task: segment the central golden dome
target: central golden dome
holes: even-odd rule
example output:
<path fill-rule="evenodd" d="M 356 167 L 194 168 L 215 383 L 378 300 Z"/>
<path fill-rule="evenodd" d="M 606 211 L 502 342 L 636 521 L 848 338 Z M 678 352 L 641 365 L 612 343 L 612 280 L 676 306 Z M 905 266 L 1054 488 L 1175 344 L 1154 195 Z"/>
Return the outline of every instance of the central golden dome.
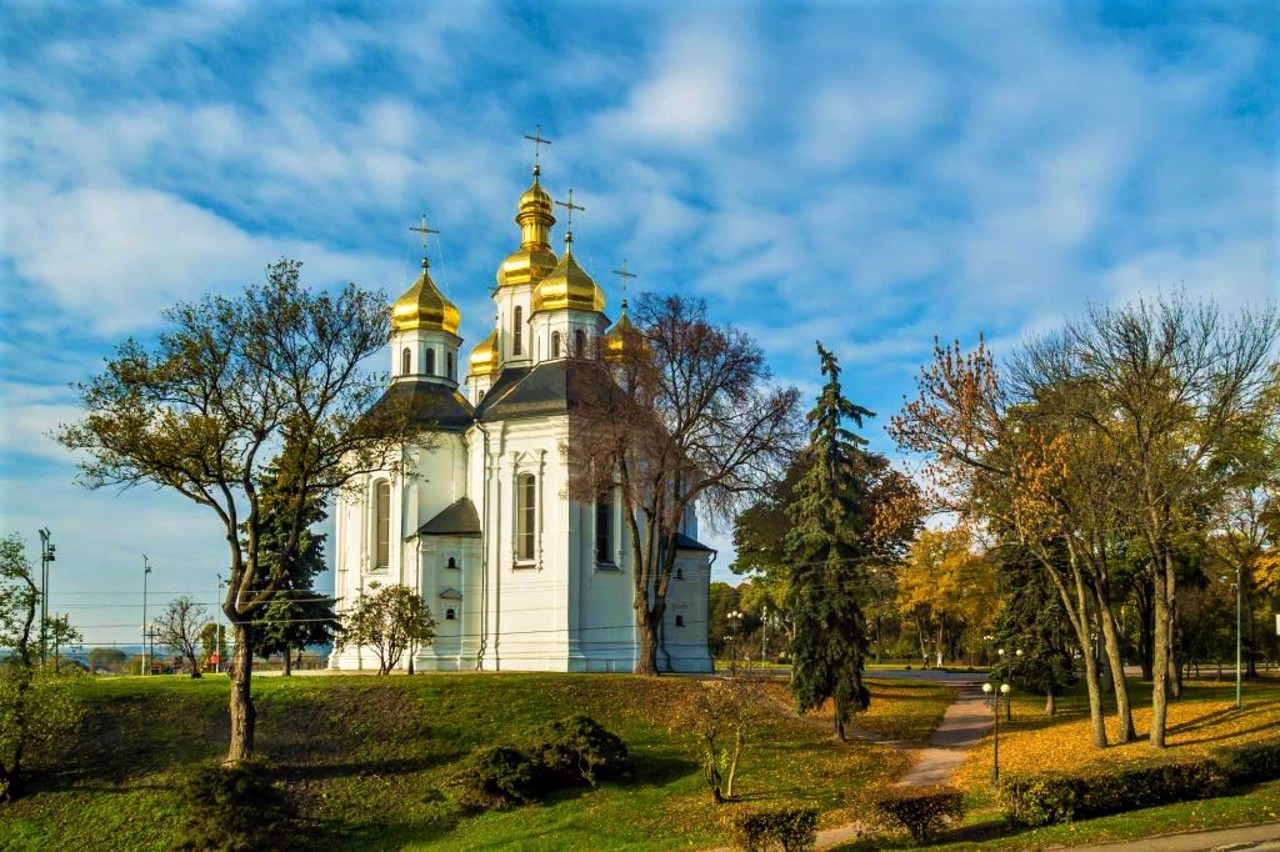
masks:
<path fill-rule="evenodd" d="M 578 264 L 567 244 L 564 256 L 552 271 L 537 284 L 532 297 L 531 312 L 568 308 L 580 310 L 602 312 L 605 307 L 605 298 L 602 290 L 596 283 Z"/>
<path fill-rule="evenodd" d="M 491 375 L 497 372 L 499 364 L 499 358 L 497 342 L 497 329 L 495 328 L 487 338 L 474 348 L 469 358 L 470 375 L 477 376 Z"/>
<path fill-rule="evenodd" d="M 507 257 L 497 271 L 496 278 L 498 287 L 535 283 L 553 269 L 557 263 L 557 257 L 548 242 L 550 229 L 555 223 L 551 197 L 540 185 L 538 173 L 535 169 L 533 184 L 520 196 L 516 221 L 521 226 L 522 238 L 521 246 Z"/>
<path fill-rule="evenodd" d="M 457 335 L 460 322 L 460 314 L 456 306 L 439 291 L 429 276 L 427 261 L 424 257 L 422 274 L 411 288 L 396 301 L 392 309 L 391 327 L 393 331 L 405 331 L 417 329 L 440 330 Z"/>

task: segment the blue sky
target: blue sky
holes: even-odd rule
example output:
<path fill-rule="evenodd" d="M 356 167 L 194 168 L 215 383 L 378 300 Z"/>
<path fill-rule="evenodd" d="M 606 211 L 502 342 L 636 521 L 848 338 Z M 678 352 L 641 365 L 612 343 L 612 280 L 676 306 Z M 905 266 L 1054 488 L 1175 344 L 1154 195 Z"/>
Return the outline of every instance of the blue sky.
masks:
<path fill-rule="evenodd" d="M 899 406 L 936 335 L 971 343 L 983 331 L 1001 352 L 1096 301 L 1118 301 L 1178 285 L 1231 307 L 1277 295 L 1277 9 L 1271 2 L 1208 5 L 978 2 L 537 4 L 203 2 L 177 5 L 10 2 L 0 11 L 3 195 L 0 259 L 0 528 L 28 536 L 47 524 L 58 546 L 50 608 L 70 612 L 90 643 L 133 639 L 140 617 L 143 552 L 152 560 L 152 608 L 183 592 L 208 602 L 227 556 L 216 520 L 206 511 L 152 490 L 90 492 L 75 486 L 73 460 L 44 434 L 77 414 L 69 384 L 90 376 L 123 337 L 155 335 L 162 306 L 257 280 L 264 265 L 283 255 L 305 261 L 305 278 L 319 287 L 350 280 L 397 295 L 414 279 L 419 245 L 407 229 L 424 209 L 443 234 L 432 245 L 434 273 L 461 309 L 468 348 L 493 320 L 488 294 L 497 264 L 517 242 L 513 203 L 526 184 L 532 151 L 520 137 L 539 123 L 554 143 L 543 157 L 546 187 L 587 207 L 575 220 L 576 252 L 618 305 L 614 270 L 625 256 L 643 288 L 704 295 L 716 317 L 758 337 L 780 378 L 816 390 L 815 338 L 841 356 L 850 396 L 881 414 L 866 429 L 876 448 L 891 451 L 882 426 Z"/>

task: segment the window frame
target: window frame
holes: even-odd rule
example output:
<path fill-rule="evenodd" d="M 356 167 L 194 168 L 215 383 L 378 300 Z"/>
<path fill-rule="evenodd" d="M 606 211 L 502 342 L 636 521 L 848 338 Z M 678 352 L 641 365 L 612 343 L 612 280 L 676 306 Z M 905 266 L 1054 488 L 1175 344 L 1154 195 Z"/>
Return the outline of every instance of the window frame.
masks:
<path fill-rule="evenodd" d="M 373 484 L 373 519 L 373 527 L 371 539 L 371 571 L 388 571 L 390 567 L 391 544 L 391 482 L 386 479 L 376 479 Z"/>
<path fill-rule="evenodd" d="M 514 307 L 513 316 L 513 329 L 512 352 L 512 356 L 521 356 L 523 353 L 523 307 L 518 305 Z"/>
<path fill-rule="evenodd" d="M 537 477 L 531 472 L 519 472 L 515 478 L 516 497 L 515 504 L 515 526 L 513 546 L 514 559 L 517 565 L 530 565 L 536 563 L 537 513 Z"/>

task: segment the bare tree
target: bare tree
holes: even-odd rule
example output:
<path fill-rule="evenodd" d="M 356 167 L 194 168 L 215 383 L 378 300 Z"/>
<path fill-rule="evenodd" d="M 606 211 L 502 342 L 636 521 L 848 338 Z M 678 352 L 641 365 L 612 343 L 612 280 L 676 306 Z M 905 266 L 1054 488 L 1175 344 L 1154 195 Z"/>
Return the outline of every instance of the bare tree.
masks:
<path fill-rule="evenodd" d="M 622 344 L 609 352 L 608 369 L 583 369 L 584 386 L 579 405 L 571 411 L 567 452 L 571 462 L 569 497 L 585 502 L 606 499 L 617 489 L 629 540 L 634 589 L 633 605 L 640 636 L 639 674 L 658 675 L 658 635 L 674 570 L 682 527 L 696 504 L 699 514 L 713 523 L 724 521 L 776 479 L 795 451 L 800 433 L 796 409 L 798 390 L 773 385 L 761 348 L 744 332 L 711 324 L 702 299 L 643 294 L 632 315 L 636 325 L 623 333 Z"/>
<path fill-rule="evenodd" d="M 185 595 L 170 602 L 167 608 L 156 620 L 156 637 L 162 645 L 183 657 L 191 667 L 191 678 L 201 677 L 200 657 L 197 648 L 206 626 L 212 624 L 205 609 Z"/>
<path fill-rule="evenodd" d="M 152 351 L 132 339 L 121 345 L 102 373 L 79 389 L 86 415 L 81 422 L 57 428 L 54 437 L 67 447 L 84 452 L 81 482 L 92 488 L 150 483 L 171 489 L 216 513 L 230 550 L 230 579 L 222 611 L 234 626 L 235 646 L 231 666 L 229 764 L 252 754 L 255 718 L 251 687 L 255 621 L 281 588 L 284 567 L 295 558 L 313 499 L 377 469 L 403 474 L 406 445 L 421 445 L 429 433 L 403 402 L 387 397 L 373 405 L 385 385 L 384 377 L 360 371 L 364 359 L 384 347 L 389 316 L 383 296 L 349 285 L 334 294 L 308 292 L 299 285 L 300 263 L 282 260 L 268 267 L 266 282 L 250 286 L 234 298 L 213 297 L 172 307 L 163 313 L 171 326 Z M 278 454 L 277 475 L 290 486 L 278 515 L 285 519 L 270 569 L 260 557 L 262 474 Z"/>

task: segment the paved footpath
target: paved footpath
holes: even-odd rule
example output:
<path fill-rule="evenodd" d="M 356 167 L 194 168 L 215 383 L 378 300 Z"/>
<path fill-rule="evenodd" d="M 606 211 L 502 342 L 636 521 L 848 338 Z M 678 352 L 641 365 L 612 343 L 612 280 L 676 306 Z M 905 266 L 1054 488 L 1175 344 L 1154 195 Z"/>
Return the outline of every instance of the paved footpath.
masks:
<path fill-rule="evenodd" d="M 1280 822 L 1156 836 L 1143 839 L 1090 846 L 1060 847 L 1073 852 L 1234 852 L 1238 850 L 1250 850 L 1256 852 L 1280 850 Z"/>

